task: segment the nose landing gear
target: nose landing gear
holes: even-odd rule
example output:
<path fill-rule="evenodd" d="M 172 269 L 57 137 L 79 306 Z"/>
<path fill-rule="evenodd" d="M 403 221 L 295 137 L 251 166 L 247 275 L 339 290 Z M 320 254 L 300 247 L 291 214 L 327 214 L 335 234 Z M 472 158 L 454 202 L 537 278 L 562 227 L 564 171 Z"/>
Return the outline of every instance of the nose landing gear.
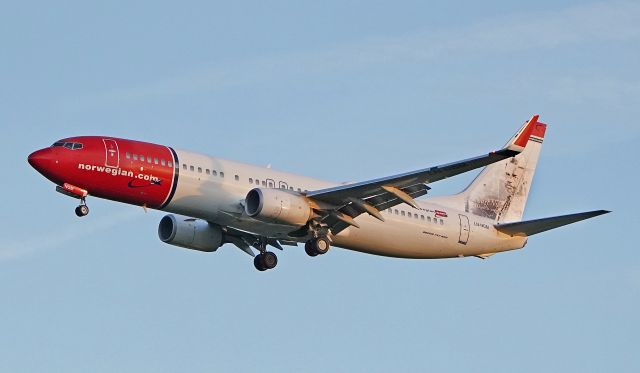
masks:
<path fill-rule="evenodd" d="M 66 183 L 61 186 L 56 186 L 56 191 L 60 193 L 80 200 L 80 205 L 75 208 L 75 214 L 79 217 L 83 217 L 89 214 L 89 209 L 86 203 L 86 198 L 88 195 L 88 191 L 79 187 Z"/>
<path fill-rule="evenodd" d="M 80 205 L 76 207 L 75 212 L 75 214 L 79 217 L 83 217 L 89 214 L 89 209 L 84 199 L 82 199 Z"/>

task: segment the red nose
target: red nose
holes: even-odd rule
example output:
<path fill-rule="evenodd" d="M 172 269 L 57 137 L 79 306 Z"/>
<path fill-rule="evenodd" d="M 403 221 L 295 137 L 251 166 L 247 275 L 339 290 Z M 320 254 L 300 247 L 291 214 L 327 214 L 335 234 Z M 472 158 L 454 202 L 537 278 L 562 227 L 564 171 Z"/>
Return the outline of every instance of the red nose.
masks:
<path fill-rule="evenodd" d="M 28 161 L 31 166 L 41 173 L 45 174 L 47 170 L 51 168 L 51 165 L 53 160 L 53 156 L 49 148 L 45 148 L 34 152 L 28 156 Z"/>

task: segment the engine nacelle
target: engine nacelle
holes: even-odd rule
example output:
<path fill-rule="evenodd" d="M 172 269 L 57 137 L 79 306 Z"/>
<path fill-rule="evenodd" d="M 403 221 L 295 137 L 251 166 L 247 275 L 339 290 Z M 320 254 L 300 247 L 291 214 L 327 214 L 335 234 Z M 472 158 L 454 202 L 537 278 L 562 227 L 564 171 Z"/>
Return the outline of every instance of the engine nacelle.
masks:
<path fill-rule="evenodd" d="M 222 244 L 222 238 L 223 234 L 220 226 L 208 223 L 207 221 L 169 214 L 163 217 L 159 223 L 158 234 L 161 241 L 173 245 L 189 249 L 207 252 L 212 252 L 218 249 Z"/>
<path fill-rule="evenodd" d="M 255 188 L 248 192 L 245 201 L 245 212 L 250 216 L 258 220 L 269 223 L 282 224 L 300 227 L 306 225 L 312 215 L 312 210 L 305 197 L 295 193 L 280 189 L 267 189 Z"/>

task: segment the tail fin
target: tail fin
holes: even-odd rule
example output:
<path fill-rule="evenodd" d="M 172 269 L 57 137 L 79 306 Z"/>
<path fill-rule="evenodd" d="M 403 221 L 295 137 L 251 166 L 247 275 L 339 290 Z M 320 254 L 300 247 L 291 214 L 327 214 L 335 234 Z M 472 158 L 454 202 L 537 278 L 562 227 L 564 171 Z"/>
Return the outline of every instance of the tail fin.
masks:
<path fill-rule="evenodd" d="M 539 115 L 534 115 L 527 123 L 533 122 L 532 130 L 527 134 L 518 134 L 515 139 L 510 140 L 509 144 L 524 147 L 523 151 L 514 157 L 497 162 L 485 167 L 469 186 L 458 195 L 447 197 L 435 197 L 432 202 L 455 207 L 470 213 L 492 219 L 497 223 L 504 223 L 520 221 L 523 215 L 530 188 L 537 164 L 546 130 L 546 124 L 537 121 Z M 526 136 L 523 140 L 522 135 Z"/>

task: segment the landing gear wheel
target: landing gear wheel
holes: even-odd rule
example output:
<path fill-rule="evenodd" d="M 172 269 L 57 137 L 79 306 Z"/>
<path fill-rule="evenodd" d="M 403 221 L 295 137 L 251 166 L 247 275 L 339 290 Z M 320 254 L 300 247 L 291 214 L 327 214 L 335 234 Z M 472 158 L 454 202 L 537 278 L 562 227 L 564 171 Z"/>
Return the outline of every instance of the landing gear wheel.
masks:
<path fill-rule="evenodd" d="M 323 255 L 321 254 L 325 254 L 329 251 L 330 247 L 330 243 L 329 240 L 325 237 L 319 237 L 313 240 L 312 241 L 313 247 L 318 254 Z"/>
<path fill-rule="evenodd" d="M 75 214 L 79 217 L 83 217 L 89 214 L 89 209 L 87 205 L 82 204 L 82 205 L 77 206 L 75 210 Z"/>
<path fill-rule="evenodd" d="M 314 257 L 318 255 L 314 248 L 311 240 L 305 243 L 305 251 L 309 256 Z"/>
<path fill-rule="evenodd" d="M 278 260 L 276 254 L 272 252 L 266 251 L 255 256 L 254 261 L 254 265 L 257 270 L 262 271 L 275 268 L 277 264 Z"/>
<path fill-rule="evenodd" d="M 259 271 L 264 271 L 267 269 L 264 265 L 262 260 L 263 254 L 259 254 L 254 257 L 254 264 L 255 268 Z"/>
<path fill-rule="evenodd" d="M 305 252 L 310 256 L 314 257 L 314 256 L 326 254 L 330 248 L 330 243 L 327 237 L 319 237 L 310 240 L 305 243 Z"/>
<path fill-rule="evenodd" d="M 262 258 L 262 263 L 266 269 L 272 269 L 276 267 L 278 260 L 276 254 L 268 251 L 261 254 Z"/>

